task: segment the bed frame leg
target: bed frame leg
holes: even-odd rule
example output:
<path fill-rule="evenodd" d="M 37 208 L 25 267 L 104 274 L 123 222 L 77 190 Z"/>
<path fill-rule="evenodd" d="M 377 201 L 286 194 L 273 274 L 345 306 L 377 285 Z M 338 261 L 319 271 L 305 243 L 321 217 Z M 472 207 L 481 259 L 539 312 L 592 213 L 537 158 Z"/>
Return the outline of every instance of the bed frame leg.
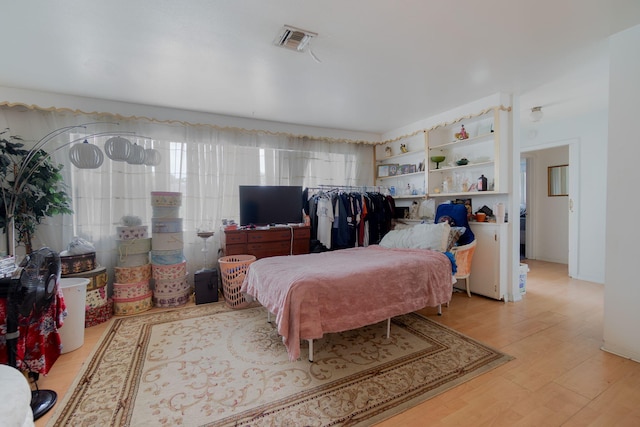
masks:
<path fill-rule="evenodd" d="M 309 348 L 309 362 L 313 362 L 313 340 L 311 339 L 308 340 Z"/>
<path fill-rule="evenodd" d="M 390 330 L 391 318 L 388 318 L 387 321 L 387 327 L 386 338 L 389 339 L 390 337 Z"/>
<path fill-rule="evenodd" d="M 440 316 L 442 315 L 442 307 L 440 303 L 438 306 L 438 310 L 437 315 Z"/>
<path fill-rule="evenodd" d="M 268 315 L 267 318 L 267 322 L 270 323 L 271 323 L 271 314 L 269 310 L 267 310 Z"/>

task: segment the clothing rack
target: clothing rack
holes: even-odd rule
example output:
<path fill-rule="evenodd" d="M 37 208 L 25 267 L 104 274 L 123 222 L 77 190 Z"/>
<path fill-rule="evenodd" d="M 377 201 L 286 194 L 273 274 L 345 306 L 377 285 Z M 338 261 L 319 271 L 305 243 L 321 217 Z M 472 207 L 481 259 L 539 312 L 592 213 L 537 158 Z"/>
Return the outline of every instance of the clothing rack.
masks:
<path fill-rule="evenodd" d="M 315 187 L 307 187 L 308 190 L 328 191 L 333 190 L 337 190 L 357 192 L 376 192 L 381 193 L 383 187 L 379 186 L 364 186 L 342 185 L 325 185 L 321 184 Z"/>

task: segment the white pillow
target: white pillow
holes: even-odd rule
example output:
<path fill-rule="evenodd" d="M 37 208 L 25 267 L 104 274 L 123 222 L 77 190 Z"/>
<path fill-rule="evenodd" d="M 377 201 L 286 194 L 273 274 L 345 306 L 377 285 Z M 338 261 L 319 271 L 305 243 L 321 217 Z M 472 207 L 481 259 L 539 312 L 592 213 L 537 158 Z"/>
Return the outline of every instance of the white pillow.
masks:
<path fill-rule="evenodd" d="M 407 229 L 395 230 L 390 231 L 384 237 L 378 245 L 389 248 L 416 248 L 436 250 L 442 252 L 446 251 L 450 232 L 450 225 L 446 222 L 434 224 L 419 224 Z"/>

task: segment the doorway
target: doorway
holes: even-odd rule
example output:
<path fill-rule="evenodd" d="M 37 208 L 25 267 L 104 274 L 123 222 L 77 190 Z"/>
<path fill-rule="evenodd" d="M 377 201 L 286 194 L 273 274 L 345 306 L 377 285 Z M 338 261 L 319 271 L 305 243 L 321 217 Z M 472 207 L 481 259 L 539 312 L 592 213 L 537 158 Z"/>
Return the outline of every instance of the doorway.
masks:
<path fill-rule="evenodd" d="M 519 219 L 520 241 L 520 260 L 527 258 L 526 243 L 527 241 L 526 236 L 527 200 L 529 192 L 528 187 L 530 183 L 527 178 L 528 174 L 527 172 L 529 167 L 529 157 L 521 157 L 520 162 L 520 212 Z"/>
<path fill-rule="evenodd" d="M 520 164 L 521 184 L 520 250 L 522 258 L 567 264 L 570 277 L 576 276 L 577 256 L 576 216 L 573 211 L 574 199 L 577 184 L 572 177 L 577 176 L 578 152 L 576 141 L 570 140 L 552 144 L 529 151 L 522 152 Z M 555 196 L 549 194 L 548 168 L 560 165 L 569 165 L 569 195 Z"/>

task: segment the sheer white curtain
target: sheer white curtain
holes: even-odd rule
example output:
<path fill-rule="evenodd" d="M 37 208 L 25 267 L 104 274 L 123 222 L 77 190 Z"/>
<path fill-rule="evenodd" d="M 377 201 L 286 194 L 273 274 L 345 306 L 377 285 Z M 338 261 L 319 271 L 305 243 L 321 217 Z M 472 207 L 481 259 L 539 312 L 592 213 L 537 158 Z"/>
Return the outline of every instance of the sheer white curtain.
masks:
<path fill-rule="evenodd" d="M 95 244 L 99 263 L 110 268 L 116 264 L 116 228 L 124 215 L 139 216 L 151 230 L 152 209 L 150 202 L 150 191 L 173 191 L 182 193 L 182 206 L 180 210 L 185 238 L 185 252 L 189 273 L 203 267 L 202 242 L 196 235 L 197 228 L 205 224 L 215 227 L 216 235 L 207 242 L 210 250 L 207 265 L 214 265 L 219 245 L 219 228 L 222 218 L 239 220 L 238 185 L 298 185 L 302 186 L 333 185 L 367 186 L 373 182 L 373 150 L 369 145 L 327 142 L 288 135 L 274 135 L 264 132 L 220 129 L 204 125 L 166 124 L 141 120 L 119 119 L 119 125 L 106 123 L 77 129 L 56 139 L 44 148 L 49 152 L 72 140 L 94 132 L 112 131 L 131 132 L 136 135 L 127 138 L 147 148 L 154 148 L 161 152 L 162 162 L 154 167 L 115 162 L 107 158 L 99 169 L 85 170 L 74 168 L 67 159 L 68 148 L 61 148 L 52 157 L 64 166 L 63 173 L 72 199 L 74 215 L 50 218 L 39 227 L 34 247 L 49 246 L 61 252 L 75 235 Z M 0 112 L 0 125 L 34 142 L 55 129 L 95 121 L 112 122 L 113 118 L 93 117 L 68 113 L 6 108 Z M 103 149 L 107 136 L 88 137 L 88 141 Z"/>

